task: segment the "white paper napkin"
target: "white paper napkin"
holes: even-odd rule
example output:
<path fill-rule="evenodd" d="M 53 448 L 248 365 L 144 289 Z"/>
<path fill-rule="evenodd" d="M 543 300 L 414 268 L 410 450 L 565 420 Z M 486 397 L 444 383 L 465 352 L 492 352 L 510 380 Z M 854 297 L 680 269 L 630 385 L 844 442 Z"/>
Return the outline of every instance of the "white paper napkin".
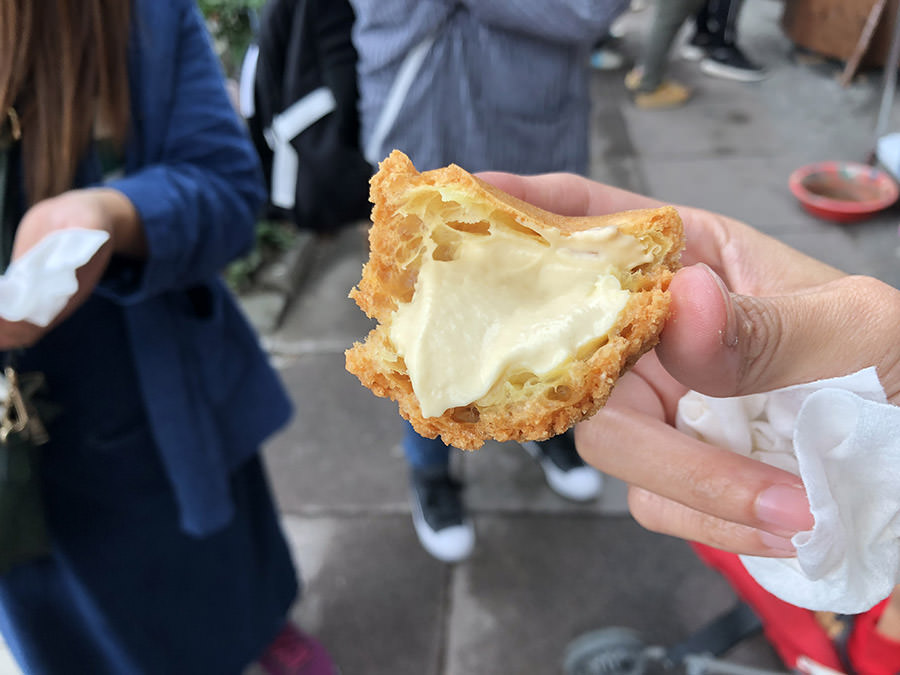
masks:
<path fill-rule="evenodd" d="M 0 317 L 9 321 L 26 321 L 42 327 L 46 326 L 59 314 L 78 287 L 75 271 L 92 258 L 109 237 L 107 233 L 95 230 L 73 229 L 60 230 L 49 234 L 19 259 L 10 264 L 5 274 L 0 277 Z"/>
<path fill-rule="evenodd" d="M 894 585 L 900 583 L 900 407 L 889 404 L 873 367 L 851 375 L 786 388 L 764 394 L 722 399 L 689 392 L 679 403 L 676 423 L 680 431 L 800 475 L 808 494 L 815 523 L 813 530 L 797 534 L 792 540 L 799 554 L 794 559 L 740 556 L 747 570 L 760 585 L 784 601 L 804 608 L 850 614 L 864 612 L 889 595 Z"/>

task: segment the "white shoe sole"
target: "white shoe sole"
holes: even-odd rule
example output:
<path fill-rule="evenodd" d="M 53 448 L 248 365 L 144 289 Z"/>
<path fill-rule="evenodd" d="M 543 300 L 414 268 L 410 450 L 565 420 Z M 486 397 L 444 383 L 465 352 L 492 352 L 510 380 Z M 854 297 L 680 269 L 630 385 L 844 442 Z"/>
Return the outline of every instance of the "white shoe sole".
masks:
<path fill-rule="evenodd" d="M 700 64 L 700 70 L 710 76 L 742 82 L 757 82 L 765 79 L 768 75 L 763 71 L 756 71 L 744 70 L 735 68 L 721 64 L 711 59 L 704 59 Z"/>
<path fill-rule="evenodd" d="M 596 499 L 602 491 L 603 477 L 601 473 L 589 466 L 578 467 L 564 472 L 543 455 L 538 444 L 533 441 L 519 443 L 539 464 L 551 489 L 559 495 L 573 501 L 584 502 Z"/>
<path fill-rule="evenodd" d="M 701 61 L 706 55 L 705 49 L 688 44 L 683 44 L 679 50 L 679 54 L 683 60 L 694 62 Z"/>
<path fill-rule="evenodd" d="M 564 472 L 547 460 L 543 460 L 541 464 L 547 481 L 551 488 L 559 495 L 573 501 L 583 502 L 590 501 L 598 497 L 602 489 L 602 475 L 590 466 L 580 467 Z"/>
<path fill-rule="evenodd" d="M 474 549 L 475 537 L 474 527 L 470 519 L 465 519 L 462 525 L 448 527 L 438 531 L 433 530 L 426 522 L 417 499 L 413 496 L 411 500 L 412 517 L 415 531 L 422 546 L 430 555 L 443 562 L 452 563 L 461 561 L 469 557 Z"/>

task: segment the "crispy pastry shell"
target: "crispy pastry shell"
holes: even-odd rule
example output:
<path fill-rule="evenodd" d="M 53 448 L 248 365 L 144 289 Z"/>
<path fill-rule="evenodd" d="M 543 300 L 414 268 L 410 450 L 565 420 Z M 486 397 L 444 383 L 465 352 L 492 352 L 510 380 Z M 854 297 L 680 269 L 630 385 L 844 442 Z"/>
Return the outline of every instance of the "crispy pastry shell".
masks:
<path fill-rule="evenodd" d="M 372 223 L 369 236 L 370 258 L 364 266 L 361 281 L 349 294 L 367 315 L 379 322 L 362 343 L 356 343 L 346 353 L 346 368 L 377 395 L 397 401 L 401 415 L 409 420 L 418 433 L 431 439 L 440 436 L 445 443 L 464 449 L 478 449 L 486 439 L 523 441 L 547 439 L 595 413 L 605 403 L 617 379 L 647 351 L 655 346 L 669 312 L 668 285 L 677 267 L 684 242 L 681 219 L 673 207 L 630 211 L 597 217 L 565 217 L 550 213 L 506 194 L 454 165 L 420 174 L 405 155 L 396 149 L 382 164 L 371 181 Z M 432 234 L 423 220 L 399 211 L 413 189 L 449 187 L 467 203 L 475 204 L 491 213 L 492 227 L 515 227 L 533 222 L 544 228 L 555 228 L 565 233 L 611 225 L 645 243 L 654 253 L 654 260 L 620 276 L 620 281 L 631 295 L 604 343 L 587 354 L 577 354 L 550 381 L 534 380 L 522 383 L 504 383 L 502 396 L 487 396 L 468 405 L 449 409 L 438 417 L 423 417 L 402 357 L 398 355 L 389 337 L 391 318 L 398 306 L 412 299 L 425 238 Z"/>

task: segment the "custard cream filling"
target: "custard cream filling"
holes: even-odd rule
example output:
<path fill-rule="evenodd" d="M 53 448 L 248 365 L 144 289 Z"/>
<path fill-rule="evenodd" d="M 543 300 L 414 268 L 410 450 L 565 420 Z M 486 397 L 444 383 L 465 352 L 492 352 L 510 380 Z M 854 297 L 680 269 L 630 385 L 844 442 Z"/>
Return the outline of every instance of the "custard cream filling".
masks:
<path fill-rule="evenodd" d="M 445 189 L 439 192 L 434 187 L 408 201 L 407 210 L 426 221 L 426 231 L 432 234 L 423 243 L 422 261 L 411 302 L 400 305 L 392 317 L 390 339 L 403 359 L 424 417 L 438 417 L 448 409 L 477 402 L 510 373 L 532 373 L 540 377 L 560 367 L 584 346 L 608 333 L 626 304 L 629 292 L 623 289 L 615 272 L 626 272 L 652 260 L 652 255 L 637 239 L 610 226 L 566 234 L 531 222 L 518 222 L 518 228 L 497 225 L 490 212 Z M 490 226 L 474 233 L 442 226 L 447 220 L 472 224 L 484 222 Z M 435 254 L 440 245 L 435 236 L 442 229 L 452 241 L 451 254 Z"/>

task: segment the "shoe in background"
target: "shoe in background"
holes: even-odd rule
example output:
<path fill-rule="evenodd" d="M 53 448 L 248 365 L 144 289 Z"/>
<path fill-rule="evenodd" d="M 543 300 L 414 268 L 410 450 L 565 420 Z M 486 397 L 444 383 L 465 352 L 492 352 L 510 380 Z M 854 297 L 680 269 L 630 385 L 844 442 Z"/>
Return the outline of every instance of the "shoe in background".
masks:
<path fill-rule="evenodd" d="M 412 469 L 410 476 L 410 504 L 415 531 L 423 548 L 434 557 L 444 562 L 458 562 L 470 556 L 475 544 L 474 527 L 467 513 L 462 497 L 463 485 L 451 476 L 444 466 L 431 469 Z"/>
<path fill-rule="evenodd" d="M 539 463 L 549 486 L 559 495 L 570 500 L 582 502 L 589 501 L 597 498 L 602 490 L 602 475 L 595 469 L 585 464 L 577 452 L 571 431 L 537 443 L 532 441 L 520 444 Z"/>
<path fill-rule="evenodd" d="M 701 71 L 711 76 L 742 82 L 754 82 L 762 80 L 767 76 L 766 71 L 759 65 L 750 60 L 736 45 L 728 45 L 711 48 L 707 51 L 705 56 L 700 63 Z"/>
<path fill-rule="evenodd" d="M 592 52 L 590 60 L 592 68 L 603 71 L 616 70 L 625 66 L 625 58 L 620 52 L 614 49 L 606 47 L 601 47 L 596 49 Z"/>

